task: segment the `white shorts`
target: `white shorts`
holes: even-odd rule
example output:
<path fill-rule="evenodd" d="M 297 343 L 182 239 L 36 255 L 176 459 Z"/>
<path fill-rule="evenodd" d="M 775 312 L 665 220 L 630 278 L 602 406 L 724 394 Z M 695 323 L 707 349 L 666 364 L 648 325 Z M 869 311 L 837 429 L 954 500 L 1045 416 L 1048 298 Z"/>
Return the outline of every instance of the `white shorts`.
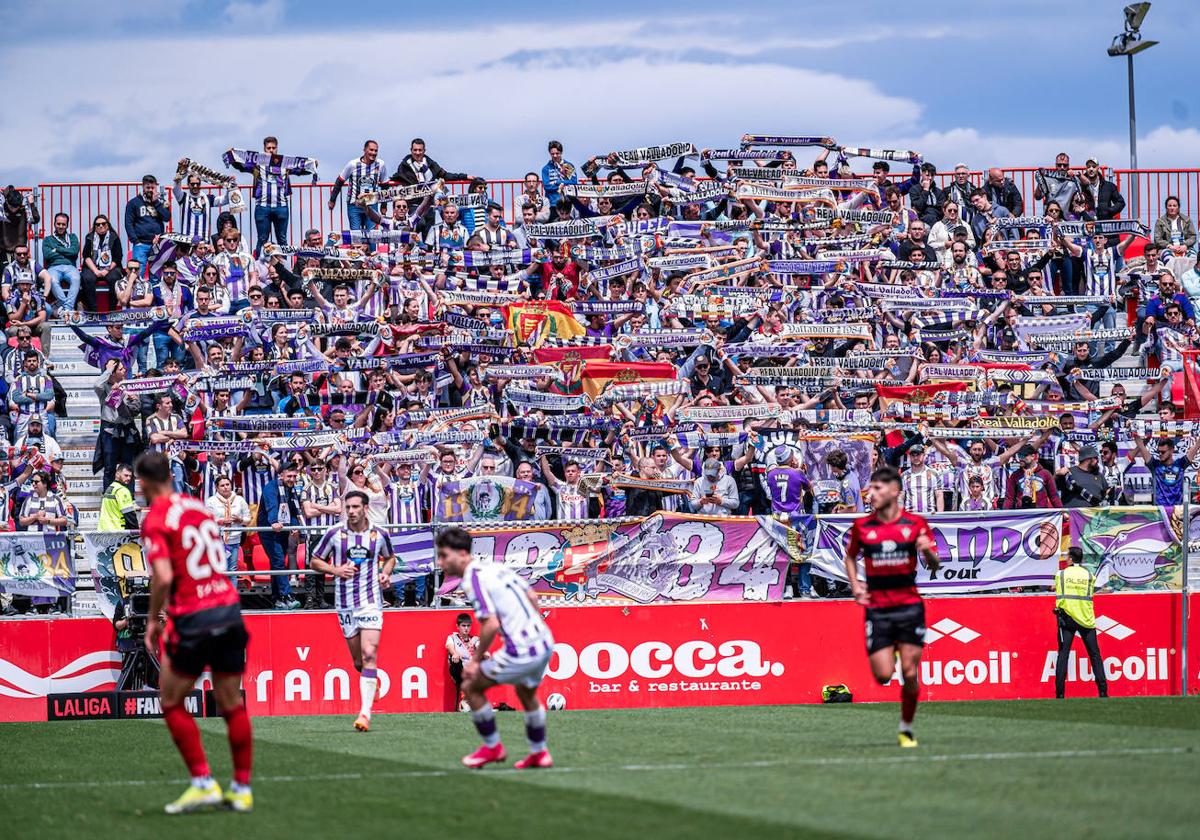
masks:
<path fill-rule="evenodd" d="M 480 669 L 483 674 L 496 683 L 523 686 L 530 689 L 537 688 L 542 681 L 549 666 L 553 653 L 553 647 L 551 644 L 546 651 L 534 656 L 515 656 L 503 650 L 498 651 L 480 664 Z"/>
<path fill-rule="evenodd" d="M 337 610 L 339 623 L 345 638 L 351 638 L 359 634 L 360 630 L 382 630 L 383 622 L 383 611 L 378 607 L 368 607 L 355 610 Z"/>

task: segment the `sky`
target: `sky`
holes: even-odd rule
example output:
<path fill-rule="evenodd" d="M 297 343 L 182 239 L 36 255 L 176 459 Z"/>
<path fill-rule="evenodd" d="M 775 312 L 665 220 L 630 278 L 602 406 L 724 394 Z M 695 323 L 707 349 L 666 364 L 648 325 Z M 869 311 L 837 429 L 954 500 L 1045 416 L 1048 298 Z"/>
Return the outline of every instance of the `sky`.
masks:
<path fill-rule="evenodd" d="M 334 4 L 312 0 L 109 0 L 100 13 L 92 0 L 0 1 L 0 30 L 8 35 L 0 59 L 0 83 L 22 96 L 0 112 L 0 183 L 133 181 L 149 171 L 168 182 L 183 155 L 218 169 L 226 147 L 260 149 L 263 135 L 279 136 L 281 153 L 318 157 L 322 180 L 331 180 L 369 137 L 380 142 L 380 157 L 394 170 L 415 135 L 426 139 L 430 155 L 445 167 L 492 179 L 518 178 L 546 162 L 546 140 L 557 137 L 575 163 L 613 150 L 680 141 L 713 148 L 735 147 L 742 133 L 827 135 L 846 145 L 917 150 L 945 171 L 962 161 L 971 167 L 1051 165 L 1056 152 L 1068 151 L 1077 164 L 1094 155 L 1106 166 L 1128 167 L 1128 114 L 1125 60 L 1107 56 L 1105 49 L 1123 25 L 1122 3 L 1110 0 L 895 2 L 743 4 L 705 0 L 579 3 L 556 1 Z M 1144 168 L 1194 168 L 1200 149 L 1200 95 L 1191 58 L 1200 30 L 1200 1 L 1156 0 L 1141 30 L 1162 43 L 1136 57 L 1140 165 Z"/>

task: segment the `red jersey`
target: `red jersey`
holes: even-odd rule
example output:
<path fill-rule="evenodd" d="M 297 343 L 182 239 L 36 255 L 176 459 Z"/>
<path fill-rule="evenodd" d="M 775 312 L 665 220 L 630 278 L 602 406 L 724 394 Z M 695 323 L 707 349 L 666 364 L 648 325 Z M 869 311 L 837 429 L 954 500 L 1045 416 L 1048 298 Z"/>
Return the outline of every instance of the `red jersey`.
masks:
<path fill-rule="evenodd" d="M 869 597 L 868 608 L 890 607 L 921 603 L 915 580 L 918 560 L 917 539 L 923 534 L 933 540 L 933 533 L 925 519 L 900 508 L 898 517 L 893 522 L 884 522 L 873 512 L 856 520 L 851 529 L 847 554 L 852 558 L 863 557 Z"/>
<path fill-rule="evenodd" d="M 142 543 L 148 565 L 161 561 L 169 561 L 173 572 L 173 582 L 168 602 L 168 614 L 178 625 L 178 618 L 206 611 L 239 605 L 239 597 L 235 586 L 226 574 L 226 553 L 219 527 L 200 500 L 171 492 L 154 500 L 141 528 Z M 238 610 L 221 609 L 222 624 L 232 613 L 240 614 Z M 196 620 L 186 622 L 189 626 L 203 624 L 203 619 L 198 616 Z"/>

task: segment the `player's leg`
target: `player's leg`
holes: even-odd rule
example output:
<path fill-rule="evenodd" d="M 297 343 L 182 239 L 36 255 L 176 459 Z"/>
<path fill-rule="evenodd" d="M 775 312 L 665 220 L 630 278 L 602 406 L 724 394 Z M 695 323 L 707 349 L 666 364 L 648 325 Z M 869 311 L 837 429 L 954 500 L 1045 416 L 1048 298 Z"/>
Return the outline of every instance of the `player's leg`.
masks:
<path fill-rule="evenodd" d="M 546 737 L 546 711 L 538 699 L 536 685 L 532 687 L 519 683 L 513 686 L 524 710 L 525 728 L 530 755 L 514 764 L 515 769 L 550 768 L 554 764 L 547 748 Z"/>
<path fill-rule="evenodd" d="M 899 728 L 901 746 L 916 746 L 916 742 L 912 735 L 912 725 L 918 702 L 920 671 L 919 673 L 920 661 L 923 650 L 921 645 L 901 641 L 897 646 L 903 683 L 901 687 L 901 710 Z"/>
<path fill-rule="evenodd" d="M 895 677 L 896 667 L 896 647 L 890 644 L 870 652 L 869 658 L 872 674 L 879 685 L 886 685 Z"/>
<path fill-rule="evenodd" d="M 506 754 L 498 732 L 494 710 L 486 697 L 486 691 L 498 683 L 482 672 L 482 666 L 476 667 L 474 662 L 464 670 L 462 690 L 469 707 L 472 721 L 483 742 L 476 751 L 462 759 L 464 765 L 477 770 L 489 763 L 504 761 Z"/>
<path fill-rule="evenodd" d="M 219 712 L 226 722 L 233 768 L 231 784 L 224 797 L 225 806 L 239 812 L 253 811 L 253 799 L 250 786 L 253 757 L 253 738 L 251 722 L 241 694 L 241 680 L 245 665 L 248 636 L 243 626 L 238 625 L 221 634 L 220 647 L 215 650 L 212 658 L 213 690 Z"/>
<path fill-rule="evenodd" d="M 1065 616 L 1061 614 L 1056 614 L 1056 618 L 1058 645 L 1057 658 L 1055 673 L 1055 695 L 1059 700 L 1065 696 L 1065 686 L 1069 662 L 1069 656 L 1075 633 L 1073 623 Z"/>
<path fill-rule="evenodd" d="M 360 685 L 361 703 L 359 717 L 355 724 L 356 729 L 363 731 L 368 730 L 372 706 L 376 694 L 378 682 L 377 675 L 377 653 L 381 631 L 377 629 L 362 628 L 356 638 L 360 652 L 359 657 L 361 664 L 359 681 Z"/>
<path fill-rule="evenodd" d="M 1098 645 L 1097 634 L 1094 628 L 1084 628 L 1080 627 L 1078 632 L 1088 654 L 1095 679 L 1099 697 L 1108 697 L 1108 685 L 1103 660 Z"/>
<path fill-rule="evenodd" d="M 211 775 L 198 727 L 184 703 L 186 696 L 194 687 L 196 676 L 205 668 L 203 662 L 189 664 L 187 651 L 176 648 L 180 661 L 177 669 L 170 654 L 163 658 L 159 681 L 160 700 L 164 721 L 191 775 L 191 785 L 179 798 L 165 807 L 167 814 L 179 814 L 220 804 L 222 800 L 221 789 Z M 186 672 L 195 671 L 195 676 Z"/>

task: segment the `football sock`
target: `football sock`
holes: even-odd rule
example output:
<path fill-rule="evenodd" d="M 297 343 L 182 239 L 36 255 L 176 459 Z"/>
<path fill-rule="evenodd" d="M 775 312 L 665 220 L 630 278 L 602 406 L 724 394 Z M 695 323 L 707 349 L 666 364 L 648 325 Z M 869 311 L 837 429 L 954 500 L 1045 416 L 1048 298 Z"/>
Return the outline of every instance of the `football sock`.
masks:
<path fill-rule="evenodd" d="M 163 706 L 164 720 L 192 778 L 193 784 L 206 787 L 211 780 L 210 771 L 198 728 L 191 714 L 182 703 L 174 706 Z"/>
<path fill-rule="evenodd" d="M 546 710 L 540 707 L 536 711 L 525 711 L 525 727 L 531 753 L 540 752 L 546 750 Z"/>
<path fill-rule="evenodd" d="M 473 722 L 485 745 L 489 747 L 494 747 L 500 743 L 500 737 L 497 728 L 494 711 L 490 705 L 486 704 L 478 710 L 472 710 L 471 715 Z"/>
<path fill-rule="evenodd" d="M 375 668 L 364 668 L 361 673 L 360 680 L 360 690 L 362 698 L 362 705 L 359 713 L 369 719 L 378 683 L 377 678 L 377 672 Z"/>
<path fill-rule="evenodd" d="M 236 708 L 224 714 L 227 725 L 227 731 L 232 757 L 233 769 L 233 780 L 235 785 L 248 786 L 250 782 L 253 754 L 253 743 L 251 722 L 244 704 L 239 704 Z"/>
<path fill-rule="evenodd" d="M 911 732 L 911 726 L 914 718 L 918 700 L 915 693 L 910 695 L 906 693 L 902 693 L 901 700 L 900 731 L 907 732 Z"/>

